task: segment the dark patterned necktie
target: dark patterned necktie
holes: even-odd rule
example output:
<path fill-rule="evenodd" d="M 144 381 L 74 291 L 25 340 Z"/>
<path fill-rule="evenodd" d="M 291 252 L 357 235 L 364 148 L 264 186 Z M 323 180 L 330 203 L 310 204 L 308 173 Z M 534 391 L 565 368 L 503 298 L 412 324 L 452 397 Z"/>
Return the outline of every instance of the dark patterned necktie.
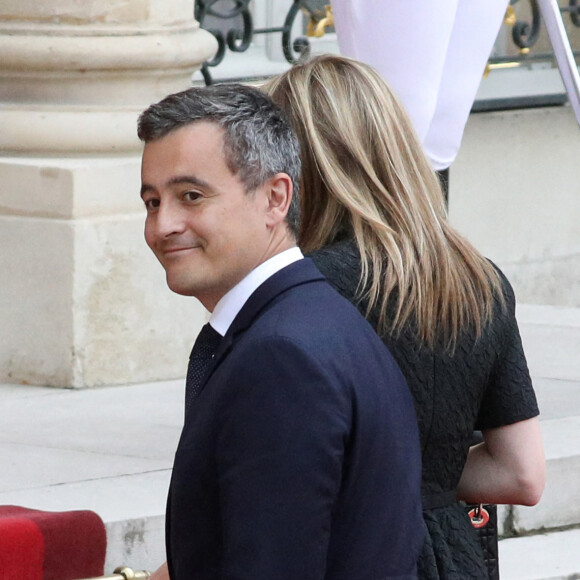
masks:
<path fill-rule="evenodd" d="M 198 395 L 202 384 L 206 376 L 208 369 L 222 338 L 220 334 L 207 323 L 202 328 L 195 342 L 190 356 L 187 374 L 186 383 L 185 410 L 188 410 L 192 402 Z"/>

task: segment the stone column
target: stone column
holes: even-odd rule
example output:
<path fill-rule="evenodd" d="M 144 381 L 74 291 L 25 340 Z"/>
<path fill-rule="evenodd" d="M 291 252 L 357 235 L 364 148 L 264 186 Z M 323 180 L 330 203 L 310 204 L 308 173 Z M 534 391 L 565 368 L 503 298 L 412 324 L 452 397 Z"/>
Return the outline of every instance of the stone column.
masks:
<path fill-rule="evenodd" d="M 139 173 L 141 146 L 136 136 L 136 117 L 149 104 L 190 85 L 192 73 L 216 51 L 215 39 L 194 21 L 192 0 L 0 0 L 0 328 L 0 382 L 76 387 L 161 380 L 185 375 L 188 351 L 205 314 L 196 301 L 172 295 L 166 287 L 163 272 L 144 244 L 142 233 L 144 214 L 139 197 Z"/>

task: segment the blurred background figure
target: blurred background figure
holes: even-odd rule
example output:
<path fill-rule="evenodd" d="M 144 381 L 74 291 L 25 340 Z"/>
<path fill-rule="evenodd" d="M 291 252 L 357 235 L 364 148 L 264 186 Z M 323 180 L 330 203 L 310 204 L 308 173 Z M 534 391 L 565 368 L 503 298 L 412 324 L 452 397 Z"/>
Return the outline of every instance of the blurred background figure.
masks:
<path fill-rule="evenodd" d="M 335 26 L 341 53 L 371 65 L 380 73 L 402 102 L 408 113 L 433 168 L 439 172 L 446 190 L 448 182 L 448 169 L 457 156 L 466 123 L 508 4 L 507 0 L 448 0 L 444 2 L 396 0 L 332 0 Z"/>

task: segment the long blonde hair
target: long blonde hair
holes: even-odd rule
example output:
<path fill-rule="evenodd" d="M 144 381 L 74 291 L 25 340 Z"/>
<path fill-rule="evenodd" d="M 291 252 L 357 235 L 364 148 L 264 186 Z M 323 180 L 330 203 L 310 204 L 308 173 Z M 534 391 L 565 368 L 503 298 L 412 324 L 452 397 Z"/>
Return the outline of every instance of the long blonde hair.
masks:
<path fill-rule="evenodd" d="M 356 241 L 361 257 L 359 295 L 368 301 L 368 314 L 375 306 L 379 308 L 378 330 L 396 334 L 411 322 L 421 341 L 430 347 L 440 344 L 452 351 L 461 332 L 471 326 L 479 337 L 484 324 L 492 316 L 495 294 L 502 301 L 501 281 L 493 266 L 447 223 L 443 193 L 438 178 L 432 169 L 405 111 L 396 97 L 374 69 L 355 60 L 332 55 L 323 55 L 297 65 L 267 83 L 264 89 L 287 113 L 300 141 L 303 166 L 299 243 L 305 252 L 311 252 L 336 241 L 346 233 Z"/>

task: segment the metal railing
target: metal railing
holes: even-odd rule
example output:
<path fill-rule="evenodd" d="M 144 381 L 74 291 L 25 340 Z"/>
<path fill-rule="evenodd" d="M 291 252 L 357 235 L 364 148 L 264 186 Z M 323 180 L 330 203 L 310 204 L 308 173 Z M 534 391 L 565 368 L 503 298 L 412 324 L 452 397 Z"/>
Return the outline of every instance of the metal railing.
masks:
<path fill-rule="evenodd" d="M 104 576 L 93 578 L 86 578 L 81 580 L 146 580 L 150 578 L 151 574 L 150 572 L 143 570 L 139 571 L 135 571 L 128 567 L 122 566 L 115 569 L 113 575 L 108 576 Z"/>
<path fill-rule="evenodd" d="M 225 58 L 227 49 L 237 53 L 245 52 L 250 46 L 255 36 L 263 34 L 281 33 L 282 48 L 285 59 L 290 63 L 295 63 L 302 55 L 310 53 L 310 43 L 307 37 L 319 37 L 323 35 L 327 26 L 332 26 L 332 15 L 330 4 L 318 9 L 311 0 L 293 0 L 290 4 L 282 25 L 278 27 L 254 28 L 254 20 L 250 5 L 251 0 L 228 0 L 229 6 L 223 8 L 224 0 L 196 0 L 194 14 L 201 27 L 212 33 L 218 41 L 218 50 L 214 58 L 203 65 L 201 71 L 206 84 L 212 84 L 213 80 L 209 68 L 218 66 Z M 293 39 L 292 34 L 297 17 L 304 15 L 309 19 L 306 34 L 302 34 Z M 229 29 L 224 33 L 225 25 L 218 28 L 205 27 L 207 16 L 230 25 Z"/>
<path fill-rule="evenodd" d="M 212 78 L 209 69 L 218 66 L 224 59 L 228 50 L 238 53 L 247 51 L 255 36 L 265 34 L 282 33 L 281 44 L 284 56 L 289 63 L 295 63 L 304 53 L 308 53 L 310 49 L 309 37 L 319 37 L 325 34 L 326 28 L 333 25 L 331 8 L 328 4 L 321 8 L 311 0 L 292 0 L 282 25 L 278 27 L 256 28 L 250 4 L 252 0 L 227 0 L 228 6 L 224 7 L 225 0 L 196 0 L 194 13 L 201 26 L 213 34 L 218 42 L 218 50 L 214 58 L 204 64 L 202 71 L 206 84 L 211 84 Z M 554 54 L 542 52 L 533 53 L 532 50 L 538 41 L 541 28 L 541 11 L 537 0 L 524 0 L 529 6 L 530 17 L 517 16 L 514 5 L 525 3 L 521 0 L 510 0 L 506 15 L 505 21 L 511 28 L 511 39 L 518 51 L 516 55 L 489 58 L 489 69 L 504 68 L 507 63 L 549 60 L 553 58 Z M 558 6 L 562 15 L 567 15 L 574 26 L 580 27 L 580 0 L 568 0 L 568 6 Z M 292 39 L 292 31 L 298 16 L 304 16 L 308 19 L 305 33 Z M 219 28 L 206 28 L 205 23 L 208 16 L 226 25 Z M 573 56 L 580 57 L 580 51 L 573 51 Z M 222 31 L 229 26 L 228 31 Z"/>
<path fill-rule="evenodd" d="M 514 6 L 521 2 L 521 0 L 510 0 L 504 22 L 511 27 L 511 39 L 518 51 L 517 55 L 490 58 L 489 69 L 502 68 L 505 63 L 514 62 L 523 63 L 528 62 L 550 60 L 555 56 L 551 53 L 543 52 L 532 52 L 540 37 L 542 16 L 538 0 L 526 0 L 530 10 L 529 18 L 517 15 Z M 561 15 L 567 14 L 574 27 L 580 27 L 580 5 L 579 0 L 569 0 L 569 6 L 558 6 Z M 580 51 L 575 51 L 574 56 L 580 56 Z"/>
<path fill-rule="evenodd" d="M 201 71 L 206 85 L 213 82 L 210 68 L 218 66 L 226 56 L 227 49 L 240 54 L 249 49 L 256 35 L 281 33 L 281 45 L 284 56 L 288 63 L 295 63 L 302 56 L 310 53 L 310 38 L 323 36 L 329 26 L 333 25 L 332 11 L 329 3 L 321 7 L 322 0 L 291 0 L 283 24 L 278 27 L 256 28 L 249 0 L 195 0 L 195 16 L 201 26 L 213 34 L 218 42 L 218 50 L 214 58 L 203 65 Z M 491 57 L 485 73 L 495 69 L 512 68 L 539 61 L 555 61 L 560 70 L 567 94 L 579 124 L 580 120 L 580 87 L 575 60 L 580 55 L 580 51 L 574 52 L 571 48 L 562 18 L 566 14 L 575 27 L 580 27 L 580 0 L 568 0 L 568 6 L 560 6 L 556 0 L 510 0 L 506 14 L 505 23 L 511 27 L 511 38 L 518 52 L 514 55 Z M 542 17 L 545 22 L 553 53 L 532 52 L 540 36 Z M 299 28 L 305 32 L 292 39 L 292 34 L 299 15 L 306 18 L 306 25 Z M 529 7 L 529 18 L 517 15 L 514 6 L 525 1 Z M 206 27 L 208 17 L 219 24 L 219 28 Z"/>
<path fill-rule="evenodd" d="M 520 0 L 510 0 L 505 19 L 505 23 L 512 27 L 512 39 L 519 52 L 518 56 L 511 56 L 490 58 L 486 70 L 486 74 L 491 70 L 499 68 L 512 68 L 531 62 L 555 60 L 561 76 L 568 99 L 578 123 L 580 126 L 580 78 L 575 58 L 580 56 L 580 51 L 573 51 L 564 25 L 563 15 L 568 14 L 573 26 L 580 27 L 580 5 L 579 0 L 569 0 L 568 6 L 563 7 L 559 5 L 557 0 L 527 0 L 531 10 L 531 22 L 517 17 L 513 7 Z M 539 38 L 542 19 L 544 21 L 553 53 L 532 53 L 531 49 L 535 46 Z"/>

